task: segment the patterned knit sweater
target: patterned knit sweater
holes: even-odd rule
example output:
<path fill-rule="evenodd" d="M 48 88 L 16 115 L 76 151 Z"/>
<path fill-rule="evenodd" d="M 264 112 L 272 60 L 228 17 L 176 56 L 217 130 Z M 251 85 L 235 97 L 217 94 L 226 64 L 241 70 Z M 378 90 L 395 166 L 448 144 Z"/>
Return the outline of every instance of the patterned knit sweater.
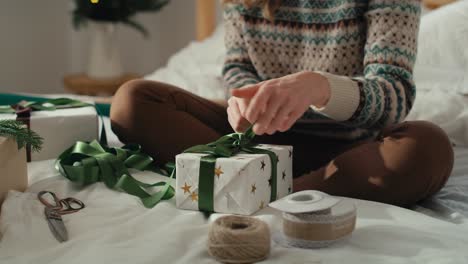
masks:
<path fill-rule="evenodd" d="M 354 140 L 374 136 L 386 126 L 402 121 L 411 109 L 415 96 L 415 86 L 413 81 L 412 70 L 416 58 L 417 36 L 419 27 L 420 1 L 416 0 L 283 0 L 272 22 L 264 17 L 260 8 L 248 9 L 241 5 L 227 5 L 224 12 L 226 32 L 225 39 L 227 53 L 223 71 L 224 80 L 228 88 L 238 88 L 243 86 L 305 70 L 318 72 L 327 77 L 331 90 L 330 100 L 324 108 L 319 109 L 311 107 L 293 127 L 317 135 Z"/>

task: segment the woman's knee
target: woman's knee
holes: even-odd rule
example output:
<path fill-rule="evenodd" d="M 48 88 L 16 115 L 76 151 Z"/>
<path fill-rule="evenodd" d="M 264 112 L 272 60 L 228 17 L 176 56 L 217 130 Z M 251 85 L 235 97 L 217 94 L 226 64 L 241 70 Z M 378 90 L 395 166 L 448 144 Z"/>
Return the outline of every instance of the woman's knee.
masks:
<path fill-rule="evenodd" d="M 126 117 L 132 117 L 150 104 L 156 104 L 166 102 L 170 95 L 178 88 L 164 83 L 140 79 L 136 80 L 132 80 L 127 82 L 120 87 L 113 98 L 111 109 L 111 120 L 116 121 L 121 120 Z"/>
<path fill-rule="evenodd" d="M 429 122 L 423 121 L 414 121 L 410 122 L 406 122 L 396 126 L 394 136 L 390 135 L 387 139 L 388 145 L 394 143 L 394 158 L 398 168 L 395 170 L 390 170 L 391 175 L 386 178 L 398 185 L 406 190 L 406 194 L 402 193 L 403 199 L 401 203 L 407 205 L 418 201 L 436 193 L 444 186 L 453 169 L 454 155 L 452 145 L 446 133 L 439 127 Z"/>
<path fill-rule="evenodd" d="M 118 120 L 123 117 L 123 113 L 129 113 L 133 112 L 135 107 L 140 99 L 144 97 L 144 90 L 147 85 L 145 80 L 131 80 L 122 85 L 117 91 L 113 98 L 111 108 L 111 112 L 110 114 L 111 120 Z"/>
<path fill-rule="evenodd" d="M 169 95 L 171 91 L 171 86 L 162 83 L 139 79 L 129 81 L 122 85 L 114 95 L 111 107 L 110 116 L 112 129 L 122 141 L 126 141 L 126 138 L 131 138 L 134 131 L 138 130 L 137 125 L 142 123 L 143 121 L 155 105 L 165 100 Z"/>

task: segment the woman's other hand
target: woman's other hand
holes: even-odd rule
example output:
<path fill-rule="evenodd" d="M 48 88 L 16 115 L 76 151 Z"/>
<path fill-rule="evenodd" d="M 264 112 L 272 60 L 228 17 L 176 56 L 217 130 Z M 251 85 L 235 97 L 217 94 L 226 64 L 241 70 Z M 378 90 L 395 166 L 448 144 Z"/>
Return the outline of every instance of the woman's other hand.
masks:
<path fill-rule="evenodd" d="M 327 78 L 318 73 L 305 71 L 270 80 L 254 85 L 233 90 L 232 95 L 236 98 L 241 99 L 241 98 L 250 100 L 246 109 L 243 115 L 250 123 L 255 124 L 253 129 L 256 134 L 261 135 L 266 133 L 271 135 L 278 131 L 283 132 L 289 130 L 294 123 L 298 120 L 311 105 L 320 108 L 326 105 L 330 97 L 330 89 Z"/>
<path fill-rule="evenodd" d="M 230 124 L 234 131 L 239 132 L 244 132 L 249 128 L 251 124 L 244 118 L 244 114 L 246 110 L 250 100 L 248 99 L 243 98 L 231 97 L 228 101 L 227 114 L 228 112 L 228 120 Z"/>

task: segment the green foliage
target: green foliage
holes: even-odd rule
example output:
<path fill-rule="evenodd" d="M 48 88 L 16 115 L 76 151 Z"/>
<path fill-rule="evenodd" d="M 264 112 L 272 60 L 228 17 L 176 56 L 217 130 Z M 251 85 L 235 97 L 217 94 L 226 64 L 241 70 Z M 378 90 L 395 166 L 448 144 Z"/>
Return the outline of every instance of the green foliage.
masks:
<path fill-rule="evenodd" d="M 136 14 L 142 12 L 156 12 L 163 8 L 171 0 L 100 0 L 96 3 L 92 3 L 91 0 L 73 0 L 75 4 L 72 21 L 75 28 L 78 29 L 86 25 L 89 20 L 100 22 L 122 23 L 134 28 L 140 32 L 146 37 L 148 34 L 147 30 L 139 23 L 133 19 Z"/>
<path fill-rule="evenodd" d="M 22 123 L 18 121 L 14 120 L 0 120 L 0 136 L 11 138 L 17 141 L 18 147 L 20 149 L 26 145 L 30 144 L 32 151 L 40 151 L 42 147 L 43 142 L 43 138 L 42 138 L 36 133 L 30 130 Z"/>

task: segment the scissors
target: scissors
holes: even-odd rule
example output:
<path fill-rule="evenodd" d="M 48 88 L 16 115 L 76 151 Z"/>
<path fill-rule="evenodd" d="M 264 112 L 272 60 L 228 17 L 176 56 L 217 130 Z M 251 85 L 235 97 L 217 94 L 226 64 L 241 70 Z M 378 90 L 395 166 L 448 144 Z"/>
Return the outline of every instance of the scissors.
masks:
<path fill-rule="evenodd" d="M 46 218 L 48 222 L 48 225 L 51 231 L 54 236 L 59 242 L 63 242 L 68 240 L 68 233 L 66 228 L 63 222 L 62 215 L 74 213 L 79 211 L 85 207 L 84 203 L 77 199 L 69 197 L 70 198 L 59 199 L 54 192 L 46 191 L 42 191 L 38 193 L 38 198 L 41 203 L 45 205 L 44 212 Z M 48 202 L 52 199 L 49 198 L 52 196 L 53 202 Z M 50 196 L 47 200 L 46 196 Z"/>

